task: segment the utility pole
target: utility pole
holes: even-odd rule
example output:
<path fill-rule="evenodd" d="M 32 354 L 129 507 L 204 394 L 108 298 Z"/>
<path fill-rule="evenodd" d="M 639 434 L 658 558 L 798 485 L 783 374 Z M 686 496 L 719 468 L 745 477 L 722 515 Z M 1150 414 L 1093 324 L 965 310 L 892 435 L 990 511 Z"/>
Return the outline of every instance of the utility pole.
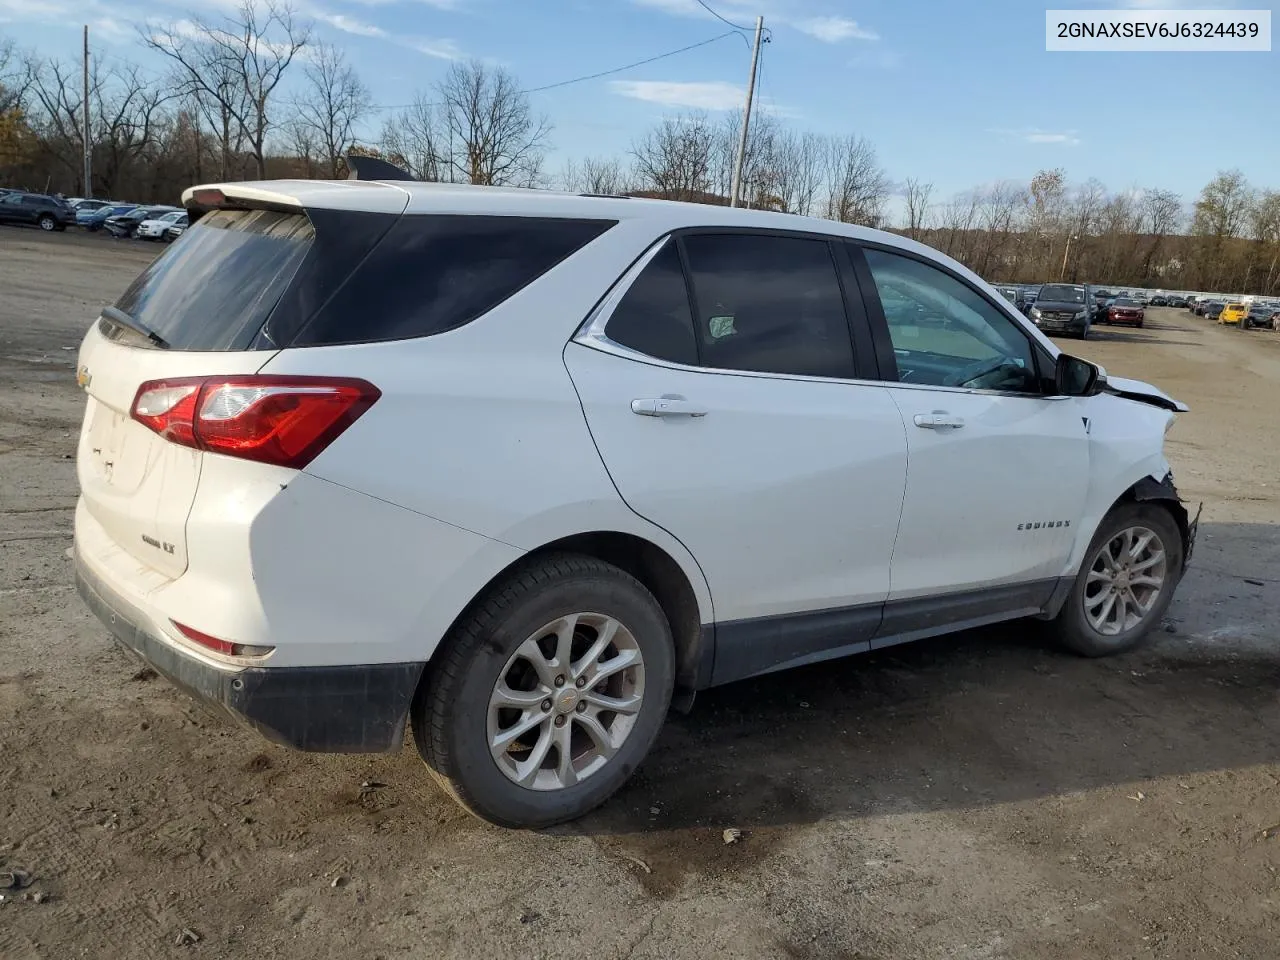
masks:
<path fill-rule="evenodd" d="M 1074 235 L 1068 234 L 1060 275 L 1060 282 L 1064 281 L 1067 266 L 1070 247 L 1073 240 L 1077 239 Z"/>
<path fill-rule="evenodd" d="M 731 182 L 730 207 L 738 206 L 745 155 L 748 139 L 749 128 L 763 29 L 763 16 L 757 16 L 754 41 L 745 106 Z"/>
<path fill-rule="evenodd" d="M 93 196 L 91 177 L 90 101 L 89 96 L 90 87 L 89 80 L 89 26 L 85 24 L 83 30 L 83 173 L 84 181 L 83 188 L 85 197 L 89 198 Z"/>

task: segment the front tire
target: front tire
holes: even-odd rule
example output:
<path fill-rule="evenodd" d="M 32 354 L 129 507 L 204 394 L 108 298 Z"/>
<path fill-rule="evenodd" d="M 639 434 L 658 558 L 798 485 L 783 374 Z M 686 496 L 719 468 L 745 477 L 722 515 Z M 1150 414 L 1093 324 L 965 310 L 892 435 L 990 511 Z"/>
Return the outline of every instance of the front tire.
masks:
<path fill-rule="evenodd" d="M 505 827 L 542 828 L 580 817 L 604 802 L 628 779 L 650 749 L 665 719 L 674 684 L 674 646 L 670 627 L 662 608 L 643 584 L 619 568 L 590 557 L 564 554 L 540 557 L 521 566 L 472 605 L 455 626 L 429 666 L 412 708 L 413 737 L 423 760 L 443 787 L 471 814 Z"/>
<path fill-rule="evenodd" d="M 47 232 L 52 232 L 57 225 L 55 219 L 51 216 L 47 214 L 39 216 L 37 223 L 41 230 Z"/>
<path fill-rule="evenodd" d="M 1182 536 L 1169 511 L 1157 505 L 1127 503 L 1113 509 L 1102 521 L 1089 547 L 1069 597 L 1054 623 L 1058 639 L 1069 649 L 1083 656 L 1096 657 L 1126 652 L 1143 643 L 1168 609 L 1181 575 L 1183 556 Z"/>

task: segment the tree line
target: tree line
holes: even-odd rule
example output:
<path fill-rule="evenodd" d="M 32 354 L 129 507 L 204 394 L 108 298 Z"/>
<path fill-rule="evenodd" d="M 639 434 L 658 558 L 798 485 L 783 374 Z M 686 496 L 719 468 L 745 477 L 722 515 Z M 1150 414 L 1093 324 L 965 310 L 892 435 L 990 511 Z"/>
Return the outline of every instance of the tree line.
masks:
<path fill-rule="evenodd" d="M 383 156 L 425 181 L 559 188 L 588 193 L 629 194 L 716 204 L 727 203 L 741 118 L 694 111 L 666 117 L 637 135 L 624 155 L 573 158 L 554 171 L 547 166 L 553 128 L 510 71 L 480 61 L 456 62 L 405 107 L 383 114 L 341 49 L 315 40 L 314 25 L 281 0 L 245 0 L 228 14 L 140 26 L 138 43 L 168 68 L 159 76 L 114 56 L 93 58 L 89 82 L 93 183 L 83 184 L 83 81 L 80 66 L 25 52 L 0 36 L 0 184 L 74 195 L 171 203 L 192 182 L 299 176 L 337 179 L 346 175 L 345 156 L 354 151 Z M 1251 186 L 1238 170 L 1222 171 L 1192 199 L 1159 189 L 1110 190 L 1096 179 L 1072 184 L 1062 169 L 1041 170 L 1028 182 L 1002 181 L 944 198 L 920 178 L 895 182 L 865 137 L 800 131 L 764 111 L 753 117 L 743 165 L 742 198 L 747 206 L 891 229 L 936 247 L 992 280 L 1021 282 L 1063 279 L 1120 285 L 1280 294 L 1280 192 Z"/>

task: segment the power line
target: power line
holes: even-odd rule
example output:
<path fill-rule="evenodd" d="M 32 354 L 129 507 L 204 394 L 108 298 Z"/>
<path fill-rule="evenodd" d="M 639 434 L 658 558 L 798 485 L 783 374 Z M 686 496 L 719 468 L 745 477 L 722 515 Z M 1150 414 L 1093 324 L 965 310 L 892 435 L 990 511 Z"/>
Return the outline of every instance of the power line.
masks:
<path fill-rule="evenodd" d="M 589 75 L 525 90 L 524 93 L 534 93 L 595 79 L 625 71 L 701 47 L 728 37 L 742 34 L 727 33 L 666 53 L 613 69 Z"/>
<path fill-rule="evenodd" d="M 739 31 L 748 32 L 750 28 L 738 25 L 727 19 L 720 14 L 705 2 L 705 0 L 695 0 L 699 5 L 717 19 Z"/>
<path fill-rule="evenodd" d="M 729 31 L 711 38 L 651 57 L 612 69 L 532 88 L 522 90 L 521 93 L 528 94 L 541 92 L 616 74 L 690 51 L 714 43 L 732 36 L 741 37 L 745 43 L 747 39 L 734 31 Z M 374 105 L 373 110 L 386 110 L 405 109 L 415 105 L 413 104 Z M 428 104 L 436 107 L 440 104 Z"/>

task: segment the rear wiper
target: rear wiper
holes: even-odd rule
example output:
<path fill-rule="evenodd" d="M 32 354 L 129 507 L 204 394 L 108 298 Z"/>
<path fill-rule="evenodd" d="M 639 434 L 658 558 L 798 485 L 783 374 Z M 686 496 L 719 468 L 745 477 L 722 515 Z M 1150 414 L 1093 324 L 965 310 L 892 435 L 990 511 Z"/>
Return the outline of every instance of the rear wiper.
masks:
<path fill-rule="evenodd" d="M 156 332 L 131 315 L 113 306 L 105 306 L 101 312 L 102 316 L 121 326 L 125 327 L 145 337 L 159 349 L 168 349 L 171 345 Z"/>

